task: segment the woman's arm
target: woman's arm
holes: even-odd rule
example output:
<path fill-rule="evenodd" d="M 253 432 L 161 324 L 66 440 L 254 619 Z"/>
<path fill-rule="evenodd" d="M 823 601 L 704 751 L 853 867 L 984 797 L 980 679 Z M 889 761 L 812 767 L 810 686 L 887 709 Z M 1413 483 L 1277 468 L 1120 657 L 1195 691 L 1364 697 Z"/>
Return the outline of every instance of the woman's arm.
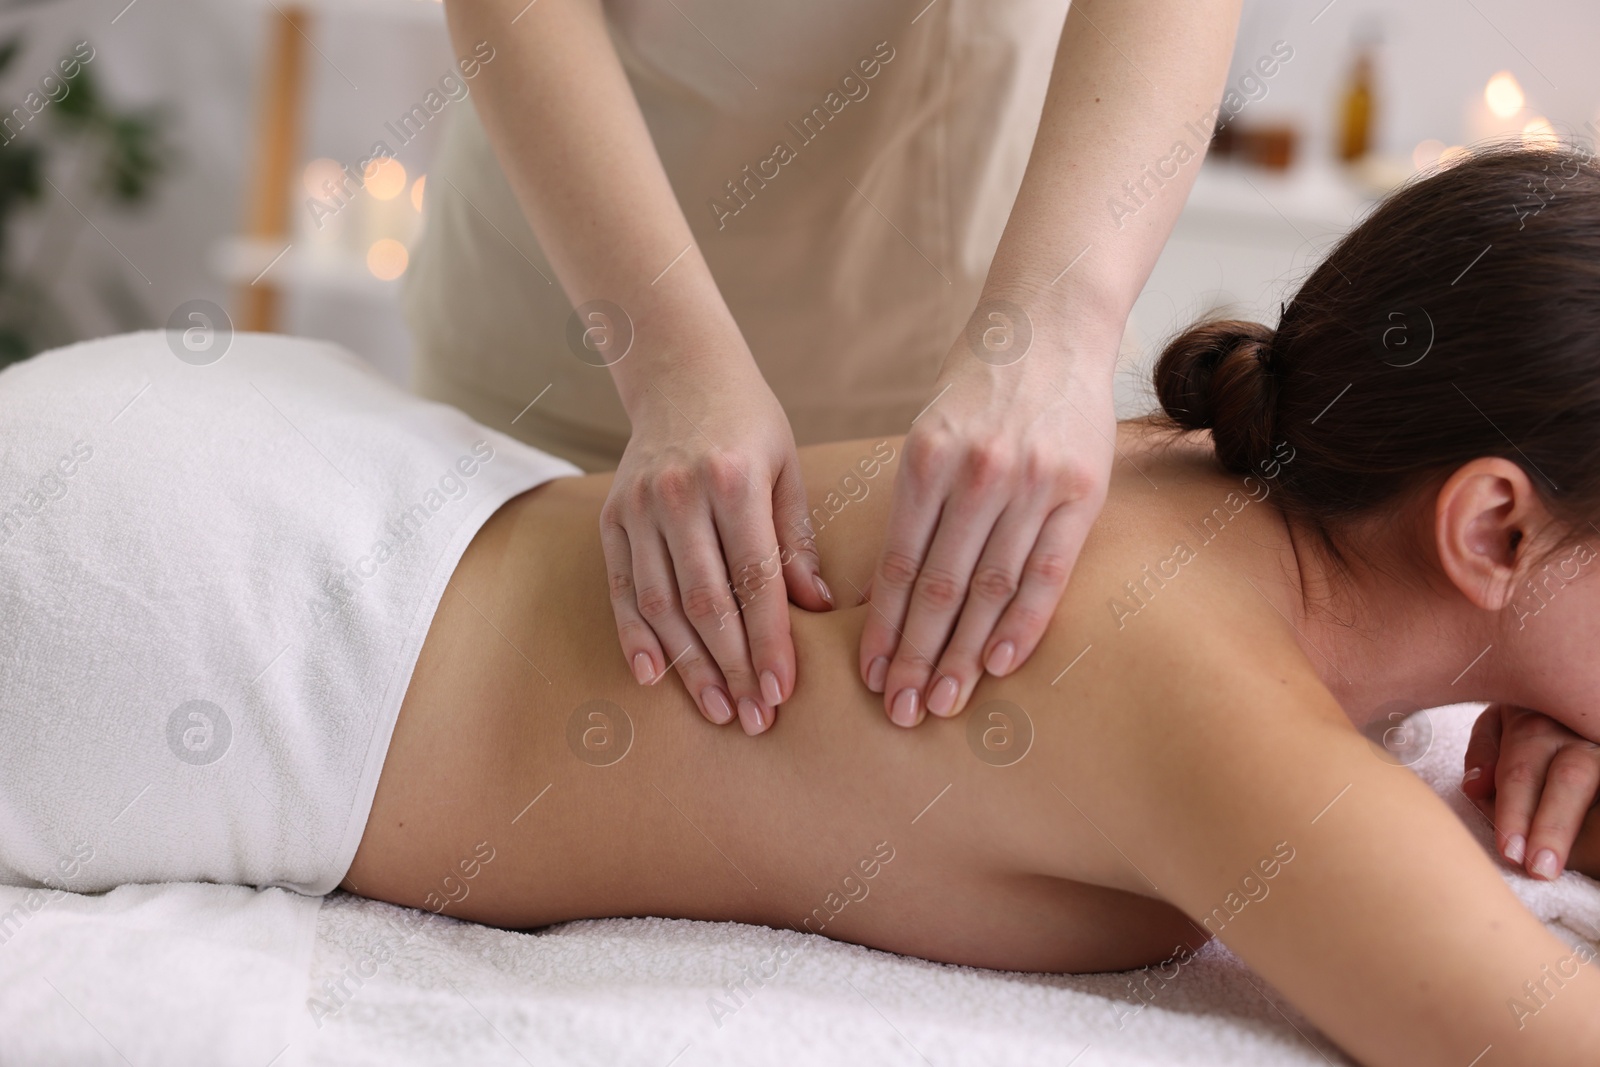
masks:
<path fill-rule="evenodd" d="M 632 321 L 633 344 L 622 357 L 605 349 L 615 310 L 594 310 L 584 318 L 585 336 L 606 361 L 634 429 L 601 524 L 618 633 L 626 659 L 639 683 L 658 680 L 671 662 L 708 719 L 727 723 L 738 703 L 747 728 L 771 725 L 773 706 L 792 692 L 795 666 L 784 592 L 813 611 L 828 608 L 805 525 L 806 501 L 788 420 L 761 376 L 692 238 L 606 30 L 599 0 L 451 0 L 446 9 L 455 43 L 487 41 L 506 58 L 484 69 L 474 102 L 520 206 L 574 307 L 604 299 Z"/>
<path fill-rule="evenodd" d="M 897 722 L 911 726 L 927 711 L 950 716 L 962 710 L 983 672 L 1002 676 L 1020 667 L 1035 650 L 1104 499 L 1113 452 L 1112 373 L 1125 322 L 1186 199 L 1208 143 L 1238 21 L 1239 0 L 1076 0 L 1069 9 L 1031 158 L 975 312 L 945 361 L 932 406 L 910 427 L 886 543 L 875 573 L 871 599 L 878 608 L 860 643 L 860 672 Z"/>
<path fill-rule="evenodd" d="M 1345 721 L 1329 695 L 1312 684 L 1284 680 L 1285 647 L 1264 647 L 1257 663 L 1239 664 L 1235 642 L 1233 660 L 1206 674 L 1129 670 L 1140 708 L 1162 700 L 1191 708 L 1181 720 L 1169 716 L 1161 743 L 1142 749 L 1097 752 L 1129 781 L 1126 807 L 1091 813 L 1174 902 L 1233 949 L 1268 981 L 1260 992 L 1271 1002 L 1280 992 L 1365 1065 L 1592 1064 L 1600 1047 L 1600 983 L 1592 949 L 1568 949 L 1518 902 L 1487 857 L 1444 804 L 1408 769 L 1383 760 Z M 1191 630 L 1172 640 L 1229 643 Z"/>

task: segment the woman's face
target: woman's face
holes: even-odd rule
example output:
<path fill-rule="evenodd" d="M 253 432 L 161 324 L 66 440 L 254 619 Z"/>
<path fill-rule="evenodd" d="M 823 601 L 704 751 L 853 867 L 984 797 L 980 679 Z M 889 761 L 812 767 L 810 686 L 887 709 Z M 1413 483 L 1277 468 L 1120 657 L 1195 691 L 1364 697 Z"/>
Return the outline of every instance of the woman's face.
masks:
<path fill-rule="evenodd" d="M 1590 530 L 1591 537 L 1565 545 L 1535 562 L 1513 588 L 1511 601 L 1503 612 L 1500 662 L 1516 703 L 1544 713 L 1600 744 L 1600 577 L 1600 532 Z"/>

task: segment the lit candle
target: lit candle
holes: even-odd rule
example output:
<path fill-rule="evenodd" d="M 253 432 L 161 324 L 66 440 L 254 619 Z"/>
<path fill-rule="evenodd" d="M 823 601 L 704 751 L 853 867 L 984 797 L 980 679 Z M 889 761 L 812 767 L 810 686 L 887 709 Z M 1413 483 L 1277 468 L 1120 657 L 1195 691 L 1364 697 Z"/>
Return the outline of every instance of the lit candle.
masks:
<path fill-rule="evenodd" d="M 1525 94 L 1516 77 L 1510 71 L 1500 71 L 1489 79 L 1482 93 L 1475 96 L 1469 105 L 1466 125 L 1469 143 L 1503 138 L 1509 135 L 1519 135 L 1534 116 L 1527 107 Z"/>
<path fill-rule="evenodd" d="M 386 281 L 396 279 L 402 275 L 408 264 L 408 253 L 404 244 L 392 238 L 382 238 L 372 243 L 367 252 L 366 259 L 367 268 L 375 277 Z"/>

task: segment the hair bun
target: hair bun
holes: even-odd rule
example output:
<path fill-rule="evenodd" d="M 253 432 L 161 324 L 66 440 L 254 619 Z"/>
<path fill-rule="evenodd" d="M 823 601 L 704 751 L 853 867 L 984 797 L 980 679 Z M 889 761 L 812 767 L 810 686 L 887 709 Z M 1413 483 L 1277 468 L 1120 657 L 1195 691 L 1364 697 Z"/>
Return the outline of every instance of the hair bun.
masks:
<path fill-rule="evenodd" d="M 1264 364 L 1276 334 L 1264 324 L 1240 320 L 1220 320 L 1195 324 L 1171 341 L 1160 356 L 1154 372 L 1154 384 L 1163 410 L 1173 423 L 1185 430 L 1211 429 L 1218 460 L 1225 468 L 1238 473 L 1251 473 L 1257 460 L 1271 455 L 1277 394 L 1275 374 Z"/>

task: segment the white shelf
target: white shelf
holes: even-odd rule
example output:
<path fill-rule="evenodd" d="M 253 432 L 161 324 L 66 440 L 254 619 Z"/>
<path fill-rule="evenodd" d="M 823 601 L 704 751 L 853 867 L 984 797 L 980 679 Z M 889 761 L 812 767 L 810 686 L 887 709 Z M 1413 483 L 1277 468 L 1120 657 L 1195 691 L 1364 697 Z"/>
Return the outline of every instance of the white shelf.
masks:
<path fill-rule="evenodd" d="M 1382 197 L 1408 176 L 1408 170 L 1379 160 L 1356 171 L 1343 171 L 1326 162 L 1308 161 L 1282 173 L 1223 161 L 1211 161 L 1202 166 L 1179 224 L 1193 233 L 1231 242 L 1259 240 L 1266 233 L 1289 228 L 1308 238 L 1346 232 Z"/>
<path fill-rule="evenodd" d="M 212 268 L 224 280 L 234 284 L 247 285 L 258 282 L 289 290 L 307 290 L 369 299 L 392 300 L 398 296 L 399 279 L 388 281 L 378 279 L 369 272 L 363 260 L 350 254 L 294 243 L 273 243 L 244 238 L 228 238 L 212 246 L 210 258 Z"/>
<path fill-rule="evenodd" d="M 366 17 L 386 17 L 398 20 L 444 25 L 443 4 L 438 0 L 292 0 L 292 4 L 281 0 L 247 0 L 258 8 L 268 11 L 275 7 L 281 12 L 296 7 L 307 9 L 314 15 L 332 15 L 351 14 Z"/>

